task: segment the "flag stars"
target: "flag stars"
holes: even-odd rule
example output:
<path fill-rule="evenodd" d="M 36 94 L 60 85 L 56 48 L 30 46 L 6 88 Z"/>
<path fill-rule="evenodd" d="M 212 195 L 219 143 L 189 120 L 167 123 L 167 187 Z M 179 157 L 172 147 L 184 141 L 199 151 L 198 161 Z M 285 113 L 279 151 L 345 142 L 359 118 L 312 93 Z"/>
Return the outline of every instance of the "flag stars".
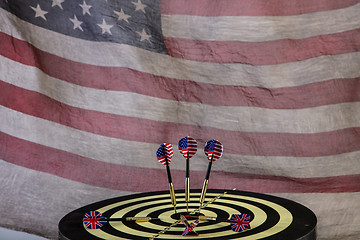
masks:
<path fill-rule="evenodd" d="M 111 27 L 112 29 L 113 25 L 110 25 L 106 23 L 105 19 L 103 19 L 102 24 L 97 24 L 102 30 L 102 34 L 108 33 L 108 34 L 112 35 L 111 31 L 110 30 Z"/>
<path fill-rule="evenodd" d="M 82 31 L 83 31 L 83 27 L 82 29 L 81 25 L 83 22 L 78 20 L 76 16 L 75 14 L 73 19 L 69 18 L 72 23 L 74 24 L 73 28 L 74 30 L 78 28 L 79 29 Z"/>
<path fill-rule="evenodd" d="M 145 12 L 145 7 L 146 7 L 148 6 L 144 4 L 140 1 L 142 0 L 138 0 L 135 4 L 135 2 L 132 2 L 136 7 L 135 11 L 138 11 L 139 10 L 143 12 L 144 14 Z"/>
<path fill-rule="evenodd" d="M 44 19 L 46 22 L 47 20 L 45 16 L 45 14 L 49 13 L 48 12 L 41 9 L 39 4 L 38 3 L 36 8 L 31 6 L 30 6 L 35 12 L 35 17 L 40 17 Z"/>
<path fill-rule="evenodd" d="M 63 8 L 61 4 L 66 0 L 52 0 L 52 7 L 58 6 L 62 11 L 63 9 Z"/>
<path fill-rule="evenodd" d="M 90 8 L 92 7 L 91 5 L 87 5 L 85 1 L 86 0 L 84 0 L 82 4 L 79 4 L 83 11 L 83 15 L 88 14 L 91 16 L 90 12 Z"/>
<path fill-rule="evenodd" d="M 141 37 L 140 41 L 146 41 L 146 40 L 150 42 L 150 39 L 151 35 L 147 34 L 145 31 L 145 29 L 143 29 L 142 32 L 137 32 L 140 36 Z"/>
<path fill-rule="evenodd" d="M 118 21 L 122 21 L 123 20 L 128 23 L 130 22 L 128 20 L 131 16 L 124 13 L 123 9 L 122 8 L 120 12 L 116 11 L 113 12 L 117 15 L 118 15 Z"/>

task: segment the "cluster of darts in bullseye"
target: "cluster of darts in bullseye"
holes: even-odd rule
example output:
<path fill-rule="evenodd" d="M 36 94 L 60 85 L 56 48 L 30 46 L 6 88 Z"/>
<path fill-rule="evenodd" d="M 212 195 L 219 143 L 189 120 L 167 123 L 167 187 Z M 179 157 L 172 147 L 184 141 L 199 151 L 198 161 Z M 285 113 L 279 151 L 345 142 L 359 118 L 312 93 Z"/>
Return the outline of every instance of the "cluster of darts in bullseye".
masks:
<path fill-rule="evenodd" d="M 185 236 L 190 233 L 198 235 L 194 228 L 202 221 L 229 222 L 232 230 L 236 232 L 241 232 L 250 228 L 250 215 L 245 213 L 239 214 L 232 214 L 231 219 L 221 220 L 215 217 L 203 216 L 199 215 L 204 202 L 210 175 L 212 164 L 222 156 L 223 151 L 223 147 L 222 143 L 215 139 L 210 140 L 205 143 L 204 152 L 209 162 L 205 179 L 203 185 L 199 201 L 200 204 L 197 215 L 189 214 L 188 208 L 188 204 L 190 201 L 190 194 L 189 171 L 190 167 L 189 160 L 197 151 L 197 141 L 189 136 L 183 138 L 179 140 L 178 148 L 181 154 L 185 157 L 186 161 L 185 195 L 187 214 L 180 214 L 180 220 L 186 227 L 181 236 Z M 88 211 L 83 218 L 84 226 L 89 229 L 98 229 L 102 227 L 110 221 L 146 221 L 155 220 L 159 218 L 143 217 L 109 218 L 107 218 L 97 211 Z M 171 178 L 170 165 L 173 154 L 173 148 L 171 144 L 167 143 L 161 144 L 156 153 L 157 158 L 159 162 L 166 166 L 171 200 L 173 206 L 176 214 L 176 204 L 175 193 Z M 191 218 L 196 220 L 191 223 L 187 221 Z"/>

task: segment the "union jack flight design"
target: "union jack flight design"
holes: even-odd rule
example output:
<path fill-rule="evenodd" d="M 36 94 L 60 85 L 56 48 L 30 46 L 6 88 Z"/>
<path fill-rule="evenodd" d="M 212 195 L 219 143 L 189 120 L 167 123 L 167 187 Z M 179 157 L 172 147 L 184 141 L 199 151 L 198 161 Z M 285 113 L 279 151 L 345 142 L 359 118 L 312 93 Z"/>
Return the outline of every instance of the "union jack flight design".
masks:
<path fill-rule="evenodd" d="M 106 217 L 103 216 L 100 212 L 96 211 L 90 211 L 86 213 L 83 218 L 83 222 L 86 228 L 91 229 L 98 229 L 102 227 L 107 221 Z"/>
<path fill-rule="evenodd" d="M 188 136 L 183 138 L 179 141 L 178 148 L 181 154 L 186 158 L 191 158 L 197 151 L 197 141 L 194 139 Z"/>
<path fill-rule="evenodd" d="M 204 150 L 205 154 L 208 158 L 209 161 L 215 161 L 221 157 L 223 152 L 223 147 L 222 143 L 215 139 L 214 139 L 206 142 Z"/>
<path fill-rule="evenodd" d="M 164 165 L 166 165 L 166 158 L 169 165 L 171 161 L 171 159 L 173 156 L 173 149 L 172 145 L 167 143 L 162 143 L 156 153 L 158 161 Z"/>
<path fill-rule="evenodd" d="M 180 217 L 181 221 L 185 224 L 186 228 L 182 234 L 182 236 L 185 236 L 191 232 L 193 232 L 197 235 L 199 235 L 195 232 L 194 228 L 199 224 L 199 220 L 197 220 L 190 224 L 189 223 L 186 218 L 182 215 Z"/>
<path fill-rule="evenodd" d="M 237 232 L 241 232 L 245 230 L 250 229 L 250 215 L 248 214 L 243 214 L 237 215 L 239 214 L 233 214 L 230 219 L 230 225 L 233 231 Z"/>

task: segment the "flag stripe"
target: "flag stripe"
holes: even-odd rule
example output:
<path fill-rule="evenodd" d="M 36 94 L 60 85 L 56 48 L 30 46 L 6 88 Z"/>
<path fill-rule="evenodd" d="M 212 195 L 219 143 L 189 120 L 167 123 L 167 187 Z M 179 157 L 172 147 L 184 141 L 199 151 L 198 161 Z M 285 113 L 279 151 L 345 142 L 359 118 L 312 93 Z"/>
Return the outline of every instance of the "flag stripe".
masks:
<path fill-rule="evenodd" d="M 215 62 L 224 63 L 242 63 L 256 65 L 264 65 L 279 64 L 288 62 L 299 61 L 324 55 L 331 55 L 347 53 L 360 50 L 360 29 L 353 30 L 325 35 L 319 35 L 302 39 L 285 39 L 262 42 L 225 41 L 218 41 L 194 40 L 190 39 L 165 37 L 164 40 L 167 47 L 169 55 L 178 58 L 182 58 L 195 61 Z M 325 46 L 323 42 L 327 43 Z"/>
<path fill-rule="evenodd" d="M 24 42 L 11 37 L 5 34 L 0 34 L 0 41 L 4 44 L 4 48 L 0 48 L 0 54 L 15 61 L 38 68 L 50 76 L 61 79 L 68 82 L 86 87 L 102 89 L 104 85 L 108 90 L 132 92 L 154 97 L 172 100 L 177 100 L 187 102 L 198 102 L 218 106 L 250 106 L 268 108 L 281 109 L 314 107 L 329 104 L 334 104 L 344 102 L 360 101 L 359 86 L 360 78 L 346 79 L 336 79 L 308 84 L 300 86 L 268 89 L 249 86 L 225 86 L 203 83 L 198 83 L 191 81 L 167 78 L 125 68 L 117 67 L 102 67 L 83 64 L 64 59 L 44 52 Z M 209 92 L 219 92 L 223 93 L 215 99 Z M 37 58 L 42 58 L 41 64 L 33 61 Z M 121 76 L 121 81 L 112 81 L 119 76 Z M 314 91 L 321 97 L 313 98 Z M 1 59 L 0 61 L 5 65 L 7 60 Z M 16 64 L 8 66 L 12 68 L 18 67 Z M 249 102 L 249 98 L 255 100 Z M 84 69 L 81 72 L 77 69 Z M 20 50 L 21 55 L 17 54 Z M 143 88 L 144 84 L 148 87 Z"/>
<path fill-rule="evenodd" d="M 167 184 L 165 171 L 160 169 L 136 167 L 127 166 L 101 162 L 88 158 L 81 157 L 68 152 L 58 150 L 13 137 L 0 133 L 2 143 L 7 145 L 7 149 L 1 152 L 0 158 L 17 165 L 44 172 L 56 175 L 61 177 L 95 186 L 127 191 L 147 191 L 147 189 L 158 190 L 165 189 Z M 317 178 L 307 178 L 299 179 L 293 178 L 243 174 L 239 173 L 230 173 L 213 171 L 211 178 L 212 183 L 211 188 L 223 188 L 228 189 L 234 187 L 234 182 L 241 182 L 242 190 L 274 193 L 279 192 L 355 192 L 360 191 L 360 187 L 358 183 L 360 180 L 360 174 L 333 177 Z M 184 171 L 180 170 L 172 170 L 173 182 L 177 188 L 182 187 L 184 176 Z M 159 179 L 163 177 L 164 181 L 154 185 L 151 179 L 155 178 Z M 197 187 L 193 184 L 193 188 L 200 188 L 200 181 L 196 181 Z M 193 171 L 193 175 L 203 174 L 204 172 Z M 137 181 L 133 181 L 133 176 L 136 176 Z M 89 177 L 84 176 L 83 172 L 86 172 Z M 43 164 L 35 164 L 40 161 Z"/>
<path fill-rule="evenodd" d="M 360 102 L 337 104 L 310 108 L 290 110 L 284 110 L 241 107 L 221 107 L 202 104 L 179 102 L 149 97 L 128 92 L 121 92 L 87 88 L 71 84 L 49 77 L 36 69 L 10 61 L 2 61 L 0 56 L 0 61 L 3 67 L 0 73 L 0 79 L 6 79 L 6 82 L 31 91 L 36 91 L 64 104 L 80 108 L 131 117 L 142 118 L 150 120 L 159 121 L 163 123 L 167 122 L 198 126 L 201 119 L 208 119 L 204 127 L 210 127 L 218 129 L 248 132 L 256 132 L 279 133 L 283 132 L 305 134 L 339 130 L 346 128 L 359 127 L 360 117 Z M 180 114 L 163 114 L 160 109 L 166 109 L 167 113 L 173 113 L 176 111 Z M 76 93 L 87 93 L 81 96 Z M 352 90 L 356 92 L 359 87 Z M 120 105 L 112 103 L 125 103 Z M 340 112 L 342 115 L 333 114 Z M 322 124 L 325 120 L 328 124 Z M 256 119 L 252 118 L 256 115 Z M 240 120 L 241 124 L 237 124 Z"/>
<path fill-rule="evenodd" d="M 151 156 L 154 156 L 154 149 L 157 149 L 156 144 L 141 142 L 133 142 L 122 139 L 97 135 L 95 134 L 60 125 L 56 123 L 19 113 L 0 106 L 0 113 L 4 116 L 1 120 L 0 130 L 5 133 L 10 135 L 50 147 L 70 152 L 82 156 L 95 159 L 106 162 L 113 162 L 121 164 L 137 165 L 132 159 L 147 159 Z M 304 157 L 319 157 L 360 151 L 360 147 L 357 143 L 359 136 L 359 128 L 347 129 L 340 131 L 328 132 L 308 135 L 300 134 L 260 134 L 225 131 L 218 132 L 213 129 L 194 129 L 197 133 L 200 144 L 204 144 L 202 139 L 210 139 L 211 136 L 218 136 L 226 147 L 224 153 L 260 156 L 281 156 Z M 179 125 L 175 124 L 174 126 L 168 125 L 161 125 L 165 128 L 174 133 L 170 136 L 163 134 L 155 135 L 155 131 L 149 131 L 140 128 L 144 135 L 139 137 L 138 141 L 145 141 L 153 138 L 152 134 L 157 138 L 171 142 L 176 142 L 186 129 L 179 130 L 175 130 Z M 134 151 L 132 156 L 126 156 L 119 157 L 118 153 L 125 149 L 130 152 Z M 145 161 L 142 167 L 154 167 L 153 161 Z M 296 153 L 291 150 L 293 145 L 298 146 Z M 31 124 L 31 128 L 26 128 L 22 127 L 26 123 Z M 132 130 L 131 124 L 126 130 L 131 134 Z M 181 164 L 176 167 L 182 168 Z M 136 151 L 141 148 L 143 151 Z M 257 148 L 252 147 L 254 144 Z"/>
<path fill-rule="evenodd" d="M 162 24 L 163 36 L 168 37 L 202 40 L 227 41 L 245 41 L 256 42 L 276 40 L 289 38 L 292 39 L 302 39 L 318 35 L 323 35 L 352 30 L 359 27 L 360 21 L 358 14 L 360 11 L 360 3 L 347 8 L 290 16 L 222 16 L 210 17 L 186 15 L 162 15 Z"/>
<path fill-rule="evenodd" d="M 137 48 L 119 44 L 105 43 L 93 43 L 83 40 L 70 38 L 56 33 L 50 33 L 54 36 L 51 42 L 46 41 L 40 37 L 49 33 L 43 29 L 21 21 L 17 17 L 9 16 L 23 28 L 28 29 L 35 35 L 31 43 L 36 47 L 40 49 L 72 61 L 81 62 L 94 65 L 112 67 L 122 67 L 168 78 L 172 78 L 186 80 L 191 80 L 196 82 L 222 85 L 257 86 L 267 88 L 274 88 L 300 86 L 306 84 L 341 78 L 355 78 L 360 77 L 360 52 L 328 56 L 323 56 L 309 59 L 303 61 L 280 64 L 276 65 L 254 66 L 243 64 L 233 64 L 205 63 L 174 58 L 160 54 L 144 51 Z M 4 21 L 4 31 L 22 40 L 21 34 L 11 29 L 12 21 Z M 65 42 L 69 49 L 77 49 L 80 45 L 84 51 L 80 49 L 74 55 L 74 51 L 64 51 L 55 47 L 55 46 L 64 44 Z M 127 58 L 118 57 L 112 60 L 110 65 L 108 56 L 127 56 Z M 327 71 L 330 69 L 334 69 L 334 71 Z M 204 72 L 208 73 L 206 75 L 202 74 Z M 9 15 L 6 11 L 5 15 Z"/>
<path fill-rule="evenodd" d="M 176 15 L 187 15 L 210 16 L 220 16 L 224 15 L 231 16 L 278 16 L 295 15 L 319 11 L 324 11 L 348 7 L 357 3 L 358 3 L 358 0 L 344 0 L 340 1 L 336 0 L 318 0 L 315 2 L 312 0 L 302 0 L 302 2 L 282 0 L 230 0 L 220 1 L 198 0 L 194 1 L 192 0 L 185 0 L 181 1 L 175 0 L 167 0 L 161 2 L 161 10 L 163 14 Z"/>

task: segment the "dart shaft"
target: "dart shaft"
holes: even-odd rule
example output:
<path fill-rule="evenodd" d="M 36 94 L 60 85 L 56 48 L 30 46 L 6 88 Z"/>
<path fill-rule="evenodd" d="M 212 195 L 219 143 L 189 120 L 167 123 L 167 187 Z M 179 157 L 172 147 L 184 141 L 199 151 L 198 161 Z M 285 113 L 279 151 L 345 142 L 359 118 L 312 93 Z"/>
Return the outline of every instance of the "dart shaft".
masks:
<path fill-rule="evenodd" d="M 189 152 L 187 153 L 186 164 L 186 177 L 189 178 L 189 164 L 190 166 L 189 161 Z"/>
<path fill-rule="evenodd" d="M 166 160 L 166 169 L 168 178 L 168 182 L 171 183 L 172 183 L 172 181 L 170 169 L 167 159 Z"/>
<path fill-rule="evenodd" d="M 213 161 L 211 160 L 214 158 L 212 158 L 208 165 L 208 167 L 205 179 L 208 180 L 209 179 L 212 166 Z"/>

